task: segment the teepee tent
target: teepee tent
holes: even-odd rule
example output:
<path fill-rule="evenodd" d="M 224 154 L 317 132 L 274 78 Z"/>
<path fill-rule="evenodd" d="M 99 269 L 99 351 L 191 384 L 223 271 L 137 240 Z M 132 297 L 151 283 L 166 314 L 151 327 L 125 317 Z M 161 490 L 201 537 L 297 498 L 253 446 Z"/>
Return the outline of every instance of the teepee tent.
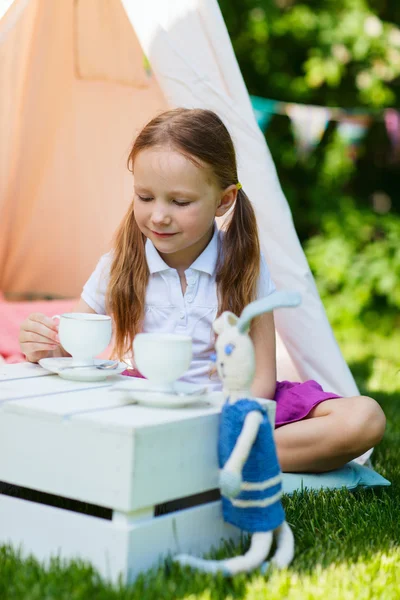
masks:
<path fill-rule="evenodd" d="M 27 294 L 76 297 L 101 254 L 108 249 L 112 234 L 131 200 L 132 178 L 125 165 L 128 151 L 135 134 L 152 116 L 168 107 L 181 106 L 210 108 L 221 116 L 231 132 L 237 149 L 240 179 L 256 210 L 263 250 L 278 289 L 297 289 L 304 299 L 301 308 L 276 312 L 277 329 L 301 377 L 317 379 L 325 388 L 346 396 L 357 394 L 356 385 L 336 343 L 294 228 L 290 211 L 279 184 L 274 166 L 263 136 L 256 123 L 249 98 L 216 0 L 0 0 L 0 289 L 11 298 Z"/>

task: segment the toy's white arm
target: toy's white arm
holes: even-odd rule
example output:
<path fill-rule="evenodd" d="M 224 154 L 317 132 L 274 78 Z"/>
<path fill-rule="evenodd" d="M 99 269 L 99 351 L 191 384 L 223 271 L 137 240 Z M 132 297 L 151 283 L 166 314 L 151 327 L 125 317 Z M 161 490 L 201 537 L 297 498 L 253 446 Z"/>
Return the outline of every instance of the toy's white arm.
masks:
<path fill-rule="evenodd" d="M 242 312 L 237 324 L 238 329 L 241 333 L 249 330 L 252 319 L 258 316 L 282 307 L 297 307 L 301 302 L 301 297 L 299 293 L 287 291 L 275 291 L 268 296 L 255 301 L 246 306 Z"/>
<path fill-rule="evenodd" d="M 263 419 L 262 413 L 256 410 L 249 413 L 246 418 L 243 427 L 232 452 L 224 467 L 227 471 L 241 472 L 244 464 L 248 457 L 255 440 L 257 436 L 260 425 Z"/>

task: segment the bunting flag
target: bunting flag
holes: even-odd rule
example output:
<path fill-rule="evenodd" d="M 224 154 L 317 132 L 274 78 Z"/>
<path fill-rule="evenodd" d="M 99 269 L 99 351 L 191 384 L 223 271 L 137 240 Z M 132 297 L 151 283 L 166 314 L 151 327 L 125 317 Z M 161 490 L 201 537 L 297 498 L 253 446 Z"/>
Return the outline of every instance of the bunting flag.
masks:
<path fill-rule="evenodd" d="M 384 117 L 387 133 L 392 145 L 392 152 L 391 159 L 393 162 L 399 160 L 400 156 L 400 112 L 394 109 L 387 109 L 385 112 L 385 117 Z"/>
<path fill-rule="evenodd" d="M 286 113 L 290 118 L 299 156 L 303 160 L 307 158 L 320 142 L 328 124 L 331 116 L 328 108 L 320 107 L 316 106 L 311 108 L 307 105 L 293 104 L 286 104 Z"/>
<path fill-rule="evenodd" d="M 265 133 L 274 115 L 283 115 L 290 118 L 295 140 L 299 155 L 304 160 L 319 144 L 330 121 L 337 121 L 337 133 L 348 148 L 349 156 L 353 159 L 357 158 L 360 146 L 372 121 L 377 120 L 384 121 L 388 135 L 392 145 L 392 160 L 400 162 L 400 111 L 390 107 L 382 110 L 359 108 L 346 109 L 338 107 L 326 107 L 296 103 L 290 103 L 254 96 L 250 96 L 254 112 L 258 123 L 261 128 Z"/>
<path fill-rule="evenodd" d="M 254 110 L 257 121 L 258 124 L 262 131 L 266 131 L 273 115 L 273 113 L 265 112 L 261 112 L 257 110 Z"/>
<path fill-rule="evenodd" d="M 273 115 L 276 114 L 279 103 L 280 102 L 268 99 L 259 97 L 251 96 L 251 100 L 253 108 L 259 127 L 265 132 L 268 126 Z"/>
<path fill-rule="evenodd" d="M 361 115 L 355 116 L 345 117 L 338 123 L 337 132 L 340 137 L 347 146 L 348 154 L 354 161 L 357 158 L 360 145 L 366 134 L 372 120 L 369 115 Z"/>

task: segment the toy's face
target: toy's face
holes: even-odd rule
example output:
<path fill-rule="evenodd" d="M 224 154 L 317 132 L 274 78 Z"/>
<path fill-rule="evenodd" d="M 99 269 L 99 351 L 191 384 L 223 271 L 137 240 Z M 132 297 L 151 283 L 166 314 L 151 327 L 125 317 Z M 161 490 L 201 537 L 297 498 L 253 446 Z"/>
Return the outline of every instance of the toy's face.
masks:
<path fill-rule="evenodd" d="M 223 329 L 219 328 L 220 332 L 216 342 L 216 365 L 219 376 L 225 389 L 236 390 L 241 390 L 249 388 L 253 380 L 255 371 L 255 361 L 254 348 L 250 337 L 245 333 L 239 333 L 232 318 L 232 324 L 229 323 L 229 319 L 225 318 Z"/>

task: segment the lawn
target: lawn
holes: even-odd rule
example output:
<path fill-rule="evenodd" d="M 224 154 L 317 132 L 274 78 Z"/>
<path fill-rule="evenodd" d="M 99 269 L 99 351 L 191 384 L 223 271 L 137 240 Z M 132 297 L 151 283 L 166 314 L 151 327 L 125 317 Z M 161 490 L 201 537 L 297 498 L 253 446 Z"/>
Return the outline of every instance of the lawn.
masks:
<path fill-rule="evenodd" d="M 303 493 L 284 500 L 288 520 L 293 527 L 296 539 L 296 554 L 294 562 L 287 571 L 236 577 L 232 580 L 192 572 L 167 563 L 142 577 L 132 586 L 112 586 L 104 583 L 91 566 L 78 563 L 61 564 L 55 560 L 49 569 L 43 569 L 34 559 L 20 560 L 17 553 L 6 547 L 0 548 L 0 599 L 5 600 L 134 600 L 214 600 L 223 598 L 248 600 L 303 599 L 345 600 L 350 599 L 400 599 L 400 450 L 398 442 L 400 438 L 400 375 L 394 353 L 387 351 L 387 343 L 381 340 L 380 351 L 375 343 L 370 349 L 344 345 L 344 350 L 363 393 L 373 395 L 381 404 L 386 414 L 388 423 L 384 440 L 376 450 L 373 457 L 375 468 L 392 482 L 392 487 L 376 491 L 364 490 L 353 492 Z M 227 548 L 224 553 L 240 552 L 240 548 Z"/>

